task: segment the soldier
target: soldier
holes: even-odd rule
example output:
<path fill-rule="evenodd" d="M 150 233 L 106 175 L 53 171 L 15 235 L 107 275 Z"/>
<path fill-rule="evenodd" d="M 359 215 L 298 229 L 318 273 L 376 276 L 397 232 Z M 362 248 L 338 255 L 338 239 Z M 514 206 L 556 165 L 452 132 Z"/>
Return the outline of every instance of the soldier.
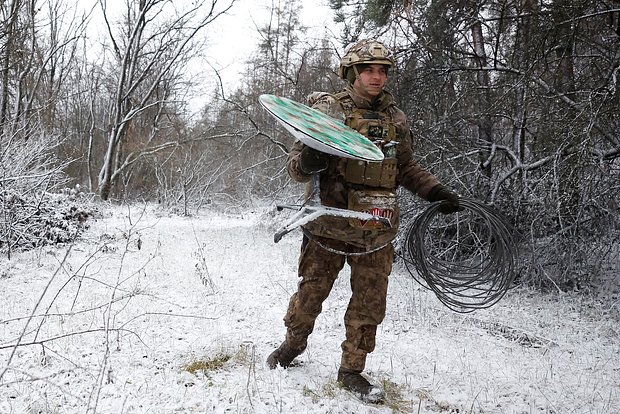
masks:
<path fill-rule="evenodd" d="M 364 221 L 331 216 L 323 216 L 303 226 L 304 235 L 299 260 L 298 274 L 300 278 L 297 292 L 292 295 L 284 321 L 287 329 L 284 342 L 267 357 L 267 364 L 273 370 L 279 365 L 285 368 L 304 351 L 323 302 L 328 296 L 339 273 L 347 262 L 351 269 L 351 297 L 344 318 L 346 332 L 337 379 L 341 384 L 367 402 L 380 403 L 384 400 L 383 390 L 372 384 L 361 374 L 365 367 L 367 353 L 374 351 L 377 326 L 384 320 L 389 273 L 392 269 L 394 250 L 391 242 L 397 232 L 399 211 L 396 195 L 397 186 L 402 186 L 431 202 L 442 201 L 440 211 L 446 215 L 460 210 L 458 196 L 441 184 L 432 174 L 421 167 L 413 158 L 412 140 L 406 116 L 395 104 L 391 94 L 384 89 L 390 69 L 394 66 L 393 54 L 381 42 L 374 40 L 363 40 L 349 48 L 340 62 L 339 76 L 348 82 L 345 89 L 335 94 L 315 93 L 310 96 L 309 103 L 312 107 L 339 119 L 374 142 L 385 153 L 383 162 L 366 162 L 333 156 L 318 151 L 298 141 L 294 144 L 287 161 L 288 172 L 295 181 L 306 183 L 306 198 L 310 197 L 312 188 L 310 183 L 312 174 L 319 174 L 321 203 L 326 206 L 369 212 L 390 219 L 391 227 L 377 221 Z"/>

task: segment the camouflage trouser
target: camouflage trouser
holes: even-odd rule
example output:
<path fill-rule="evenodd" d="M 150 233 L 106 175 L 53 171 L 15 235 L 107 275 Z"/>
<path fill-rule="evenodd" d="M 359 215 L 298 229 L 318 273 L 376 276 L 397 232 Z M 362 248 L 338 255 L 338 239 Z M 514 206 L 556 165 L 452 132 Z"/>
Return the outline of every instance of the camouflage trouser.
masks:
<path fill-rule="evenodd" d="M 391 271 L 394 253 L 393 245 L 389 244 L 376 252 L 359 256 L 345 256 L 331 252 L 321 247 L 316 243 L 304 238 L 299 261 L 299 275 L 301 279 L 296 293 L 291 297 L 287 313 L 284 320 L 287 329 L 286 340 L 289 345 L 298 349 L 305 348 L 307 339 L 313 330 L 315 321 L 322 309 L 322 303 L 327 298 L 338 275 L 347 261 L 351 268 L 351 286 L 352 294 L 344 318 L 346 330 L 346 338 L 342 345 L 341 367 L 360 372 L 365 368 L 366 355 L 374 350 L 377 325 L 381 323 L 385 315 L 388 278 Z M 340 251 L 353 251 L 345 244 L 331 239 L 317 238 L 320 243 Z"/>

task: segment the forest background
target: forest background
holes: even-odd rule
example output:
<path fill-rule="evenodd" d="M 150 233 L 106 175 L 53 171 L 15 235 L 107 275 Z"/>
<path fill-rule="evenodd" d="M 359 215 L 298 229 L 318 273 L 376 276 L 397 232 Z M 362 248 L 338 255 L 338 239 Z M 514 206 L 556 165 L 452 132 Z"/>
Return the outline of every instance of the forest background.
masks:
<path fill-rule="evenodd" d="M 123 8 L 110 11 L 103 0 L 95 1 L 85 12 L 62 0 L 10 0 L 0 3 L 0 201 L 2 205 L 0 247 L 9 260 L 13 251 L 74 238 L 74 227 L 65 225 L 67 218 L 80 225 L 88 214 L 75 205 L 76 200 L 97 199 L 114 203 L 147 201 L 188 216 L 206 209 L 244 209 L 260 203 L 299 203 L 301 188 L 290 181 L 284 163 L 293 139 L 261 108 L 257 97 L 265 92 L 304 102 L 312 91 L 338 91 L 343 85 L 335 71 L 345 46 L 362 37 L 377 36 L 395 51 L 397 66 L 391 74 L 389 88 L 410 120 L 418 160 L 460 195 L 493 205 L 514 227 L 520 252 L 516 281 L 542 289 L 589 291 L 618 276 L 620 233 L 620 114 L 618 77 L 620 70 L 620 2 L 609 0 L 460 0 L 331 1 L 330 29 L 310 35 L 300 20 L 301 0 L 273 1 L 266 21 L 255 28 L 261 41 L 243 64 L 243 73 L 236 85 L 217 83 L 199 114 L 189 105 L 193 92 L 204 84 L 190 69 L 199 62 L 221 80 L 221 73 L 209 61 L 209 31 L 218 19 L 234 10 L 236 1 L 184 2 L 165 0 L 124 1 Z M 415 213 L 424 204 L 403 192 L 403 211 Z M 92 39 L 93 11 L 104 16 L 97 39 Z M 57 193 L 65 194 L 70 203 L 58 203 Z"/>

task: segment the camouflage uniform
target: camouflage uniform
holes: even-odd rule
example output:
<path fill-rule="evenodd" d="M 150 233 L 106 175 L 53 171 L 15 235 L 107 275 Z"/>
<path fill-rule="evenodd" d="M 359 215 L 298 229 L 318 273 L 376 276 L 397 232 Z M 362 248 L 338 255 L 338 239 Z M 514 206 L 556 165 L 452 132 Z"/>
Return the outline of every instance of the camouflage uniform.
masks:
<path fill-rule="evenodd" d="M 301 350 L 305 348 L 307 339 L 313 329 L 315 321 L 322 309 L 322 304 L 329 294 L 335 280 L 346 262 L 350 265 L 352 294 L 344 318 L 346 330 L 346 338 L 342 344 L 341 367 L 357 372 L 363 371 L 367 354 L 374 350 L 377 326 L 383 321 L 386 309 L 386 294 L 395 251 L 391 243 L 398 226 L 398 217 L 394 217 L 392 228 L 364 229 L 352 225 L 349 219 L 330 216 L 324 216 L 303 226 L 310 238 L 305 236 L 302 244 L 298 272 L 300 279 L 297 291 L 291 298 L 284 321 L 287 328 L 286 342 L 290 347 Z M 414 161 L 410 131 L 404 113 L 396 107 L 390 94 L 384 91 L 382 95 L 372 103 L 357 95 L 349 85 L 345 90 L 337 94 L 319 94 L 314 97 L 313 107 L 325 113 L 343 120 L 350 126 L 360 130 L 360 126 L 351 121 L 356 110 L 361 109 L 372 111 L 392 125 L 395 132 L 396 152 L 396 174 L 392 187 L 381 190 L 394 191 L 399 184 L 426 199 L 432 188 L 438 184 L 437 179 Z M 350 192 L 355 189 L 369 189 L 362 185 L 349 183 L 342 173 L 342 158 L 330 157 L 328 169 L 320 173 L 320 197 L 323 205 L 348 209 Z M 311 193 L 310 177 L 300 169 L 299 158 L 304 144 L 297 141 L 289 154 L 287 166 L 289 174 L 295 181 L 307 183 L 306 197 Z M 374 250 L 367 254 L 346 256 L 329 250 L 356 253 Z"/>
<path fill-rule="evenodd" d="M 346 330 L 346 338 L 342 345 L 342 352 L 341 366 L 360 373 L 364 370 L 366 355 L 374 350 L 376 329 L 383 319 L 386 311 L 386 298 L 388 283 L 388 276 L 391 271 L 394 253 L 391 243 L 373 253 L 357 256 L 346 256 L 329 251 L 304 237 L 299 262 L 299 274 L 301 278 L 297 292 L 291 297 L 287 313 L 284 319 L 287 328 L 286 341 L 291 347 L 299 349 L 305 348 L 307 338 L 313 330 L 315 321 L 322 309 L 322 304 L 329 294 L 336 278 L 346 262 L 351 266 L 351 286 L 352 294 L 344 318 Z M 352 252 L 361 250 L 338 240 L 317 237 L 317 241 L 326 246 L 340 250 Z"/>

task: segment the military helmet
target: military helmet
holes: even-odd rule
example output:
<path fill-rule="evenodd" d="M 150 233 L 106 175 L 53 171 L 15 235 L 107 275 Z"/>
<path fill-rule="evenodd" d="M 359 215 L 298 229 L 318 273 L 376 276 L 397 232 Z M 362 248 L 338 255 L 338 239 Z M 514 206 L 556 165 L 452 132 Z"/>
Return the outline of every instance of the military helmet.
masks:
<path fill-rule="evenodd" d="M 338 73 L 339 77 L 346 80 L 347 78 L 347 69 L 358 64 L 380 64 L 389 66 L 390 68 L 394 66 L 394 61 L 392 53 L 384 44 L 374 39 L 366 39 L 353 44 L 345 53 L 340 62 Z"/>

